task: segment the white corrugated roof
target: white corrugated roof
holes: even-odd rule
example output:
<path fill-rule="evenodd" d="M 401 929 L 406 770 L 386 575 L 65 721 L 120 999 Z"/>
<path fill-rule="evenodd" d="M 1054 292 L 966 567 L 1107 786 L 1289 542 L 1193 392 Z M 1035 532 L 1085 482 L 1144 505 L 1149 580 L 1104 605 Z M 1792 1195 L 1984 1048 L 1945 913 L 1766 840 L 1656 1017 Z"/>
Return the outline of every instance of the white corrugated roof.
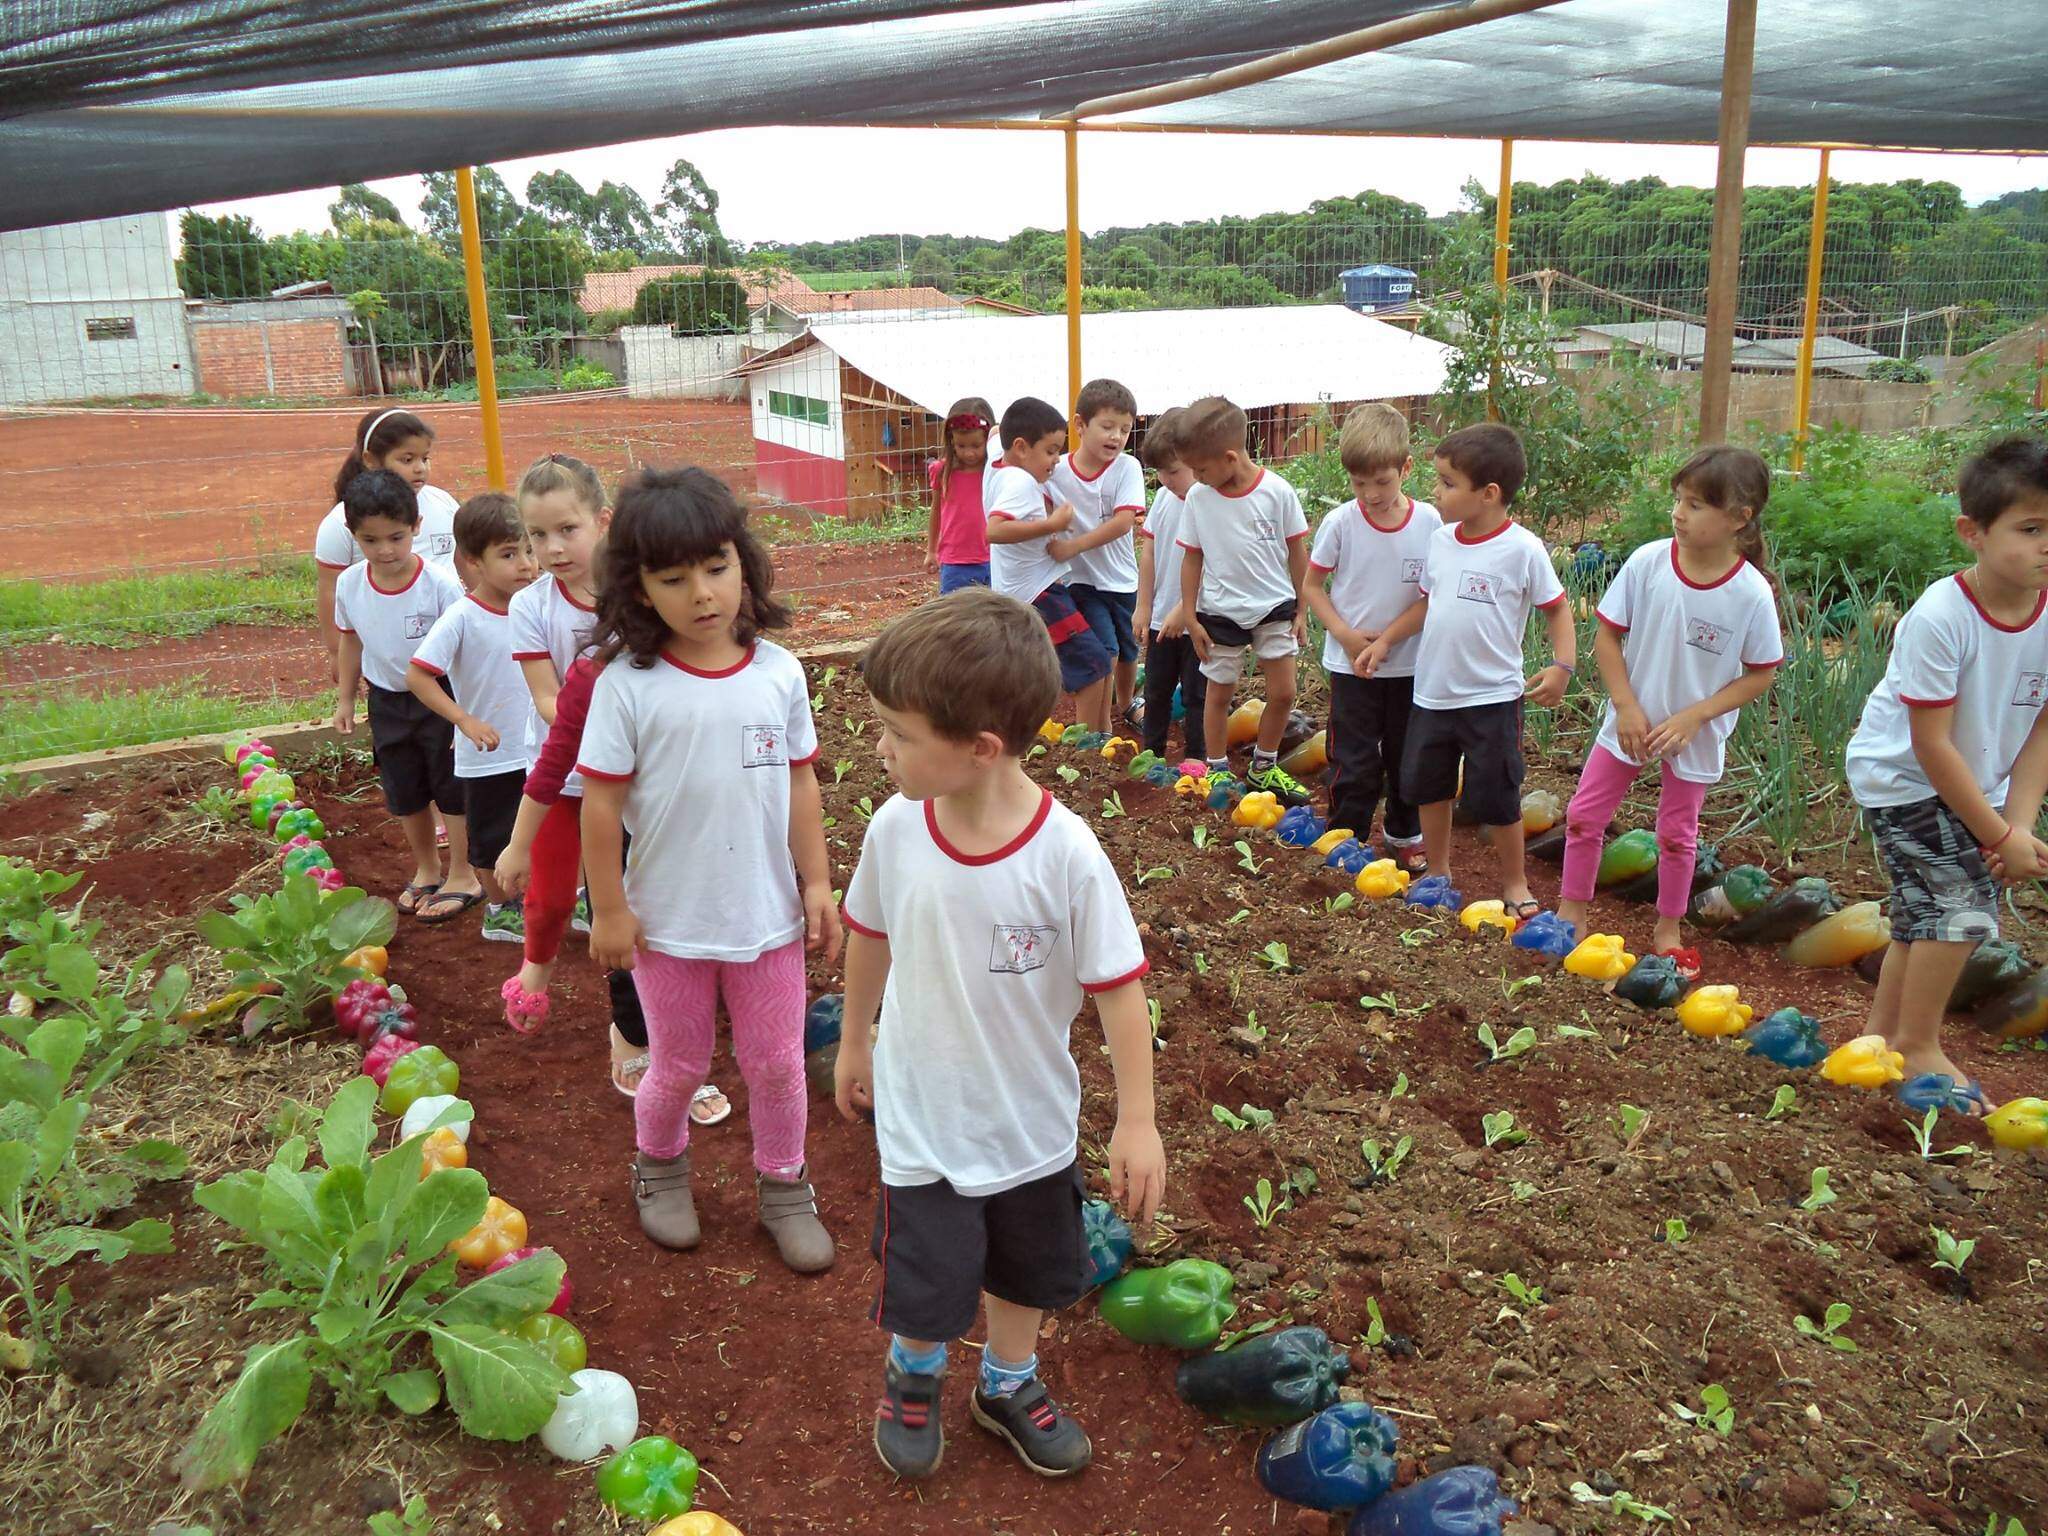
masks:
<path fill-rule="evenodd" d="M 1115 378 L 1132 390 L 1143 416 L 1217 393 L 1245 408 L 1326 400 L 1345 402 L 1433 395 L 1443 386 L 1450 347 L 1337 305 L 1220 309 L 1182 309 L 1089 314 L 1081 320 L 1084 375 Z M 735 370 L 746 374 L 787 361 L 808 346 L 821 345 L 881 384 L 937 415 L 962 396 L 981 395 L 1000 412 L 1025 394 L 1063 403 L 1066 398 L 1066 320 L 1058 315 L 1008 319 L 942 318 L 897 324 L 815 323 L 806 337 Z"/>

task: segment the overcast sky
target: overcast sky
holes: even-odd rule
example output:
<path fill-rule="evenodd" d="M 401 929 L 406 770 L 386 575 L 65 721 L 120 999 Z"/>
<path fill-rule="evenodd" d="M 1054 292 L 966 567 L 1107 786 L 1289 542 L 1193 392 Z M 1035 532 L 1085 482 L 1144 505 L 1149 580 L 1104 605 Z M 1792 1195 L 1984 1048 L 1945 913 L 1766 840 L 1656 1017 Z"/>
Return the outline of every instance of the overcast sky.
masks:
<path fill-rule="evenodd" d="M 1011 131 L 762 128 L 733 130 L 506 162 L 496 167 L 520 196 L 535 171 L 566 168 L 591 188 L 606 179 L 629 181 L 653 204 L 667 166 L 679 156 L 693 160 L 720 196 L 722 226 L 730 238 L 748 241 L 835 239 L 878 233 L 1007 236 L 1027 227 L 1061 227 L 1065 221 L 1060 135 Z M 1412 200 L 1439 214 L 1453 209 L 1468 176 L 1491 186 L 1499 171 L 1497 141 L 1094 133 L 1081 138 L 1082 223 L 1085 229 L 1299 210 L 1315 199 L 1374 190 Z M 1673 184 L 1712 185 L 1715 169 L 1711 147 L 1615 146 L 1517 141 L 1515 179 L 1547 184 L 1593 172 L 1618 181 L 1653 174 Z M 2048 163 L 2029 157 L 1837 152 L 1831 169 L 1835 181 L 1949 180 L 1972 202 L 2048 183 Z M 209 205 L 207 211 L 247 212 L 267 234 L 323 228 L 333 187 Z M 1817 151 L 1758 149 L 1746 159 L 1748 185 L 1811 184 L 1817 170 Z M 372 182 L 412 218 L 422 189 L 417 176 Z"/>

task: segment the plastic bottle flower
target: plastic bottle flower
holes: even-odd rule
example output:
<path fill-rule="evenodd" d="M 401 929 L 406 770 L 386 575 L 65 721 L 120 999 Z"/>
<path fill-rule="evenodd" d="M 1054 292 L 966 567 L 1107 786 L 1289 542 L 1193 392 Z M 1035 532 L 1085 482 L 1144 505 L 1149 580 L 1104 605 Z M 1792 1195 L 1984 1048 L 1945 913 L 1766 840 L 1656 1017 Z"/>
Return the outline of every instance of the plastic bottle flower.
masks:
<path fill-rule="evenodd" d="M 1618 935 L 1594 933 L 1580 942 L 1564 959 L 1564 967 L 1568 972 L 1602 982 L 1612 981 L 1627 973 L 1636 963 L 1636 957 L 1626 951 L 1624 939 Z"/>
<path fill-rule="evenodd" d="M 1483 928 L 1499 929 L 1504 936 L 1512 936 L 1518 926 L 1518 920 L 1506 912 L 1504 902 L 1498 898 L 1471 902 L 1460 912 L 1460 922 L 1469 931 L 1476 933 Z"/>
<path fill-rule="evenodd" d="M 1712 1038 L 1739 1033 L 1749 1025 L 1753 1012 L 1750 1006 L 1740 1002 L 1737 986 L 1724 984 L 1697 987 L 1676 1006 L 1677 1017 L 1686 1030 L 1695 1035 Z"/>
<path fill-rule="evenodd" d="M 1353 886 L 1359 894 L 1373 900 L 1387 899 L 1405 892 L 1410 883 L 1410 876 L 1391 857 L 1367 863 L 1357 876 Z"/>
<path fill-rule="evenodd" d="M 1881 1035 L 1866 1035 L 1852 1040 L 1832 1051 L 1820 1065 L 1820 1074 L 1828 1080 L 1841 1085 L 1865 1088 L 1880 1088 L 1904 1080 L 1903 1055 L 1891 1048 Z"/>

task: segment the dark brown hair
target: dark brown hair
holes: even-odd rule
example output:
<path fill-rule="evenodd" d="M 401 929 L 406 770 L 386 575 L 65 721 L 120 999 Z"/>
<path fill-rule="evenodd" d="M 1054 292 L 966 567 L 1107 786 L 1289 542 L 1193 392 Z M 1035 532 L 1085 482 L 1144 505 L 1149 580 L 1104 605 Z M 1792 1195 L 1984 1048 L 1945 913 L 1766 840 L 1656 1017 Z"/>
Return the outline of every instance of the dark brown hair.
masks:
<path fill-rule="evenodd" d="M 1520 437 L 1509 427 L 1496 423 L 1479 423 L 1451 432 L 1435 445 L 1433 456 L 1466 477 L 1476 491 L 1492 483 L 1501 489 L 1503 505 L 1511 507 L 1527 475 L 1527 460 Z"/>
<path fill-rule="evenodd" d="M 1695 452 L 1671 474 L 1670 487 L 1675 492 L 1682 490 L 1729 515 L 1746 508 L 1751 514 L 1736 536 L 1737 549 L 1775 589 L 1777 582 L 1769 563 L 1760 519 L 1770 495 L 1770 469 L 1756 452 L 1723 444 L 1704 447 Z"/>
<path fill-rule="evenodd" d="M 1125 385 L 1113 379 L 1099 378 L 1085 383 L 1076 399 L 1075 416 L 1084 425 L 1104 411 L 1118 411 L 1132 417 L 1135 424 L 1137 409 L 1134 395 Z"/>
<path fill-rule="evenodd" d="M 524 545 L 527 537 L 516 500 L 509 494 L 497 491 L 487 491 L 471 497 L 458 509 L 453 522 L 453 534 L 458 551 L 473 560 L 481 559 L 491 548 L 507 542 Z"/>
<path fill-rule="evenodd" d="M 1009 755 L 1022 757 L 1059 701 L 1061 682 L 1058 660 L 1045 624 L 1029 606 L 985 588 L 969 587 L 929 602 L 888 626 L 861 659 L 860 669 L 871 696 L 886 708 L 923 714 L 941 737 L 966 743 L 985 731 L 998 735 Z"/>
<path fill-rule="evenodd" d="M 1182 457 L 1207 461 L 1216 459 L 1228 452 L 1246 452 L 1249 424 L 1245 411 L 1225 398 L 1218 396 L 1199 399 L 1185 409 L 1176 434 Z"/>
<path fill-rule="evenodd" d="M 1963 464 L 1959 479 L 1959 499 L 1961 514 L 1987 530 L 1997 519 L 2024 499 L 2048 500 L 2048 441 L 2017 435 L 1992 444 Z"/>
<path fill-rule="evenodd" d="M 381 465 L 382 458 L 409 438 L 424 437 L 431 444 L 435 437 L 434 429 L 422 418 L 411 411 L 400 409 L 382 409 L 367 412 L 357 423 L 349 452 L 336 476 L 333 489 L 337 501 L 344 500 L 349 483 L 370 468 L 369 458 L 376 457 Z"/>
<path fill-rule="evenodd" d="M 731 544 L 741 566 L 745 592 L 734 626 L 734 639 L 748 646 L 762 630 L 786 627 L 790 620 L 788 608 L 771 596 L 775 572 L 766 551 L 747 526 L 746 511 L 721 479 L 695 466 L 675 469 L 642 469 L 626 476 L 614 497 L 614 513 L 598 562 L 597 619 L 592 637 L 600 667 L 626 653 L 635 667 L 650 667 L 672 635 L 644 594 L 642 573 L 705 563 Z"/>
<path fill-rule="evenodd" d="M 341 498 L 345 524 L 351 533 L 358 531 L 366 520 L 375 517 L 386 518 L 417 530 L 420 520 L 415 492 L 405 480 L 395 473 L 382 470 L 366 470 L 355 476 L 343 490 Z"/>
<path fill-rule="evenodd" d="M 934 506 L 939 506 L 945 503 L 953 473 L 962 467 L 956 463 L 954 436 L 955 430 L 972 430 L 964 426 L 956 427 L 954 422 L 970 417 L 980 419 L 985 438 L 985 454 L 1001 457 L 993 440 L 995 428 L 993 410 L 987 401 L 979 397 L 963 397 L 952 404 L 942 425 L 942 450 L 938 461 L 939 467 L 933 485 Z"/>
<path fill-rule="evenodd" d="M 1187 414 L 1183 407 L 1171 407 L 1159 414 L 1144 431 L 1141 447 L 1141 462 L 1148 468 L 1158 472 L 1179 463 L 1182 457 L 1180 433 Z"/>

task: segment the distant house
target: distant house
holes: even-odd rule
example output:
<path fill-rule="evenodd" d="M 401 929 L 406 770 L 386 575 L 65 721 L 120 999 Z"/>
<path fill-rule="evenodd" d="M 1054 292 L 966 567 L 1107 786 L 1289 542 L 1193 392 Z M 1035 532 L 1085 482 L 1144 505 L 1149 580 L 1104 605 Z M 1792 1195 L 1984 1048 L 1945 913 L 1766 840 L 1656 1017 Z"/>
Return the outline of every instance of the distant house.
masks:
<path fill-rule="evenodd" d="M 334 398 L 382 390 L 365 375 L 375 367 L 367 348 L 352 349 L 350 335 L 353 313 L 347 301 L 336 295 L 330 283 L 314 280 L 275 290 L 268 299 L 230 301 L 192 301 L 186 311 L 201 390 L 225 398 Z"/>
<path fill-rule="evenodd" d="M 177 277 L 171 221 L 165 213 L 151 213 L 0 233 L 0 405 L 27 405 L 110 396 L 187 396 L 197 389 L 183 295 Z"/>
<path fill-rule="evenodd" d="M 587 272 L 577 298 L 578 309 L 591 317 L 606 311 L 631 310 L 640 291 L 651 282 L 674 276 L 702 276 L 707 269 L 701 264 L 653 264 L 633 267 L 624 271 Z M 813 292 L 801 279 L 791 275 L 741 272 L 733 273 L 744 283 L 749 309 L 757 311 L 773 299 Z"/>
<path fill-rule="evenodd" d="M 958 317 L 965 311 L 961 301 L 932 286 L 905 287 L 780 294 L 770 299 L 755 315 L 752 329 L 757 345 L 780 346 L 818 322 L 869 323 Z"/>
<path fill-rule="evenodd" d="M 922 493 L 924 466 L 936 450 L 943 412 L 961 396 L 981 395 L 999 412 L 1022 395 L 1063 401 L 1066 388 L 1066 318 L 1062 315 L 1019 317 L 1003 325 L 963 324 L 968 311 L 957 306 L 952 316 L 915 324 L 863 324 L 837 315 L 733 371 L 749 393 L 759 487 L 773 497 L 819 510 L 869 516 Z M 1324 412 L 1337 419 L 1353 404 L 1369 400 L 1418 401 L 1443 387 L 1450 348 L 1338 305 L 1116 312 L 1083 316 L 1082 353 L 1089 373 L 1115 376 L 1133 390 L 1142 421 L 1207 393 L 1228 393 L 1252 418 L 1256 452 L 1269 460 L 1313 445 Z"/>
<path fill-rule="evenodd" d="M 977 295 L 962 297 L 959 303 L 970 315 L 978 317 L 1004 317 L 1037 316 L 1041 311 L 1021 305 Z"/>
<path fill-rule="evenodd" d="M 1581 368 L 1605 366 L 1618 355 L 1634 355 L 1659 368 L 1695 371 L 1702 366 L 1706 337 L 1704 326 L 1674 318 L 1584 326 L 1553 344 L 1561 368 Z M 1793 336 L 1744 337 L 1735 337 L 1732 366 L 1736 372 L 1788 372 L 1796 366 L 1800 338 Z M 1882 354 L 1838 337 L 1818 336 L 1815 347 L 1815 371 L 1862 378 Z"/>

